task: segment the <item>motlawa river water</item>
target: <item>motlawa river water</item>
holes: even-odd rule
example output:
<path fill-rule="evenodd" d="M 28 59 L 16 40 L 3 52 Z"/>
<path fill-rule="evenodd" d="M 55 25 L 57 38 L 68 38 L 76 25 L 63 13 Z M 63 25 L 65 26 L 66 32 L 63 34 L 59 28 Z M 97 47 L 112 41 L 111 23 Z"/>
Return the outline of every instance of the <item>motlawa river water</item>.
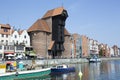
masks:
<path fill-rule="evenodd" d="M 58 74 L 43 76 L 44 77 L 39 77 L 39 76 L 35 78 L 23 79 L 26 80 L 120 80 L 120 60 L 111 60 L 107 61 L 103 61 L 100 63 L 88 63 L 74 64 L 70 64 L 70 66 L 75 66 L 76 70 L 77 71 L 69 73 L 63 74 Z M 82 77 L 80 78 L 79 74 L 78 76 L 79 72 L 82 72 Z"/>

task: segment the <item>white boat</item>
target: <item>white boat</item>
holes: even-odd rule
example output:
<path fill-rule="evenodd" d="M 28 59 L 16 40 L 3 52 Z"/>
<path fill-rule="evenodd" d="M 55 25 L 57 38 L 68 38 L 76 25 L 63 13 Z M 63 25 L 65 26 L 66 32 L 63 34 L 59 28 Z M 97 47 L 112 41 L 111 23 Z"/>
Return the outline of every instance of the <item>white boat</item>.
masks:
<path fill-rule="evenodd" d="M 101 62 L 101 59 L 99 58 L 91 58 L 90 57 L 89 62 Z"/>

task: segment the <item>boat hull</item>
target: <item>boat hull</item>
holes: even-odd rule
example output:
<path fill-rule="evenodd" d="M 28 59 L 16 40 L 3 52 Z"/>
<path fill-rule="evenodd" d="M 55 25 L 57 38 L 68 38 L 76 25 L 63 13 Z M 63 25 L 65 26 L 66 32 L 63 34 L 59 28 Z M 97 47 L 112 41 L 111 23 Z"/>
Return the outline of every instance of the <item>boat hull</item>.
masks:
<path fill-rule="evenodd" d="M 16 72 L 8 73 L 0 75 L 0 80 L 9 80 L 22 79 L 33 77 L 44 76 L 45 75 L 49 75 L 51 73 L 51 69 L 49 67 L 48 69 L 36 70 L 27 71 L 23 71 L 19 72 L 16 74 Z"/>
<path fill-rule="evenodd" d="M 51 69 L 51 73 L 64 73 L 75 72 L 75 68 L 73 67 L 69 67 L 71 68 L 63 68 L 57 69 L 59 68 L 53 68 Z"/>
<path fill-rule="evenodd" d="M 89 61 L 90 63 L 101 62 L 101 59 L 90 59 Z"/>

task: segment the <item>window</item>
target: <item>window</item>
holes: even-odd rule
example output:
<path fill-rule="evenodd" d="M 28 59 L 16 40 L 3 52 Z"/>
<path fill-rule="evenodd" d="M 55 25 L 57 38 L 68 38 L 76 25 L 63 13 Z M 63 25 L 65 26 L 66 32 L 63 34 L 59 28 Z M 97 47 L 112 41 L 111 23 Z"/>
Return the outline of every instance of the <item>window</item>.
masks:
<path fill-rule="evenodd" d="M 2 54 L 0 54 L 0 58 L 2 58 Z"/>
<path fill-rule="evenodd" d="M 0 46 L 0 51 L 2 48 L 2 46 Z"/>
<path fill-rule="evenodd" d="M 10 50 L 14 50 L 14 46 L 10 46 Z"/>
<path fill-rule="evenodd" d="M 8 32 L 8 28 L 7 30 L 5 27 L 4 32 Z"/>
<path fill-rule="evenodd" d="M 4 41 L 5 40 L 1 40 L 2 44 Z"/>
<path fill-rule="evenodd" d="M 8 44 L 8 40 L 6 40 L 6 44 Z"/>
<path fill-rule="evenodd" d="M 4 37 L 4 34 L 2 34 L 2 37 Z"/>
<path fill-rule="evenodd" d="M 18 46 L 17 45 L 16 50 L 24 50 L 24 46 Z"/>
<path fill-rule="evenodd" d="M 8 47 L 4 46 L 4 50 L 7 50 L 7 48 Z"/>
<path fill-rule="evenodd" d="M 26 35 L 24 37 L 26 40 Z"/>
<path fill-rule="evenodd" d="M 14 38 L 17 38 L 17 35 L 15 35 Z"/>
<path fill-rule="evenodd" d="M 6 38 L 8 38 L 8 35 L 6 35 Z"/>
<path fill-rule="evenodd" d="M 11 47 L 7 46 L 6 45 L 6 50 L 11 50 L 9 48 Z"/>

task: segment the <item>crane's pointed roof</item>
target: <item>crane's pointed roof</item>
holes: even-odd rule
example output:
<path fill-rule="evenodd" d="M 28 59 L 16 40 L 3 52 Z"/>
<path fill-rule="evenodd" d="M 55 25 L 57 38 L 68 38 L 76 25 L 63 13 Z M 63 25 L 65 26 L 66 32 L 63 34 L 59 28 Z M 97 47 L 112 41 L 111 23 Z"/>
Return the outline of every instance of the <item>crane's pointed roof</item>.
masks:
<path fill-rule="evenodd" d="M 44 16 L 43 15 L 42 19 L 55 16 L 62 14 L 63 10 L 66 10 L 62 7 L 60 7 L 50 10 L 48 10 Z"/>

